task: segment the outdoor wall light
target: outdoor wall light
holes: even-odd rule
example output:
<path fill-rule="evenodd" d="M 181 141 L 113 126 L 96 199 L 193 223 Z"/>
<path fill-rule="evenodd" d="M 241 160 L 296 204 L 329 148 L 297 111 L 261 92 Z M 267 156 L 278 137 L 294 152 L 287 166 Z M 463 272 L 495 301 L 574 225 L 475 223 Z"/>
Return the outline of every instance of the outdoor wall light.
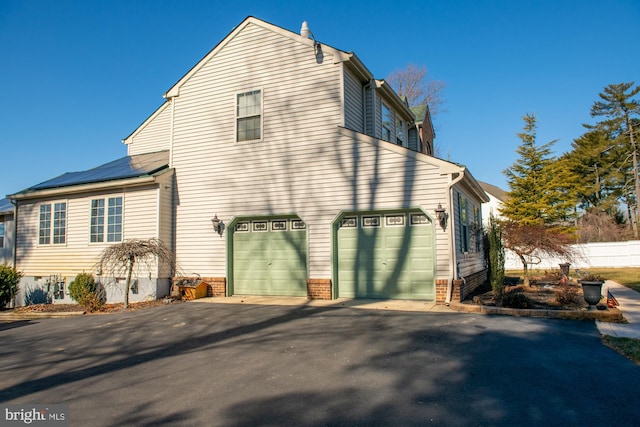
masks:
<path fill-rule="evenodd" d="M 437 209 L 436 207 L 435 212 L 436 218 L 438 222 L 443 230 L 446 230 L 447 220 L 448 216 L 445 207 L 444 209 L 440 203 L 439 203 Z"/>
<path fill-rule="evenodd" d="M 222 236 L 224 227 L 224 224 L 217 216 L 215 213 L 214 218 L 211 219 L 213 227 L 215 232 L 221 236 Z"/>

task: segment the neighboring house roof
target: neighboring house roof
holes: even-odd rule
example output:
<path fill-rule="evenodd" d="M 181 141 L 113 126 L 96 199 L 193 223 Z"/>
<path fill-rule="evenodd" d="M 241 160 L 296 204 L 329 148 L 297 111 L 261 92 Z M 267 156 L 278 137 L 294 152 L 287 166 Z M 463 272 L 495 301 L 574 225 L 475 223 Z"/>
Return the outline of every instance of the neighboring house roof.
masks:
<path fill-rule="evenodd" d="M 415 116 L 417 121 L 420 122 L 424 119 L 427 110 L 427 106 L 428 105 L 424 104 L 422 105 L 418 105 L 410 108 L 412 112 L 413 112 Z"/>
<path fill-rule="evenodd" d="M 506 200 L 507 196 L 507 192 L 503 190 L 496 186 L 480 181 L 478 181 L 479 184 L 485 192 L 493 196 L 499 200 L 499 201 L 503 202 Z"/>
<path fill-rule="evenodd" d="M 74 186 L 85 184 L 91 184 L 146 176 L 150 176 L 164 169 L 168 168 L 169 152 L 166 150 L 157 152 L 124 157 L 85 171 L 73 172 L 65 173 L 57 177 L 28 188 L 12 196 L 25 195 L 36 191 L 53 189 Z"/>
<path fill-rule="evenodd" d="M 13 212 L 14 208 L 13 204 L 6 198 L 2 198 L 4 199 L 0 199 L 0 214 L 10 213 Z"/>

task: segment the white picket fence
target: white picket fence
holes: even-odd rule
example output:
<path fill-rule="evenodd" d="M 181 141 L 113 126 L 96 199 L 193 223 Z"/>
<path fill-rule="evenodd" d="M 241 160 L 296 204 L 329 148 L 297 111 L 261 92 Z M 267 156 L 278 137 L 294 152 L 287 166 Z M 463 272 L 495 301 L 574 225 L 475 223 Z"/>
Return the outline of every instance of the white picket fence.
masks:
<path fill-rule="evenodd" d="M 603 242 L 572 245 L 578 255 L 572 260 L 568 260 L 564 258 L 543 257 L 532 260 L 539 263 L 535 263 L 530 264 L 529 268 L 550 270 L 551 269 L 558 269 L 560 263 L 571 262 L 571 268 L 620 267 L 640 267 L 640 239 L 635 241 L 617 242 Z M 506 255 L 505 268 L 508 270 L 522 270 L 522 264 L 518 256 L 511 251 L 506 250 Z"/>

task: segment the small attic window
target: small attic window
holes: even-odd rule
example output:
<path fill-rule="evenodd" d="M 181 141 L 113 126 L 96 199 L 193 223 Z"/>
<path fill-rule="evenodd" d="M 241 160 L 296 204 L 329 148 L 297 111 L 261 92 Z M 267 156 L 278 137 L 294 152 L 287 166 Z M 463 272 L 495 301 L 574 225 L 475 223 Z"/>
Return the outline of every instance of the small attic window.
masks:
<path fill-rule="evenodd" d="M 262 132 L 262 116 L 261 112 L 262 98 L 261 90 L 247 91 L 249 92 L 238 93 L 236 97 L 236 141 L 260 140 Z"/>

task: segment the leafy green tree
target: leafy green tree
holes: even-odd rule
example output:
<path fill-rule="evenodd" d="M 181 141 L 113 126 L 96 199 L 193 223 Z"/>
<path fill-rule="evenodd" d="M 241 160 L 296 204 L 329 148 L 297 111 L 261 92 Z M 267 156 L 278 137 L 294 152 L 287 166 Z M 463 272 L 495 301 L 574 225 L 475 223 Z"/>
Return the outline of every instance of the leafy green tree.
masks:
<path fill-rule="evenodd" d="M 638 152 L 636 138 L 634 131 L 635 120 L 640 114 L 640 102 L 632 97 L 640 93 L 640 87 L 634 86 L 634 82 L 611 84 L 604 88 L 603 92 L 599 94 L 600 100 L 594 103 L 591 109 L 591 117 L 605 117 L 606 119 L 597 125 L 601 128 L 605 127 L 612 130 L 619 140 L 621 146 L 629 147 L 628 151 L 631 155 L 633 172 L 633 196 L 627 196 L 627 203 L 631 203 L 629 207 L 630 218 L 635 237 L 638 238 L 638 210 L 637 201 L 640 194 L 640 181 L 638 175 Z"/>
<path fill-rule="evenodd" d="M 501 210 L 502 215 L 511 220 L 526 225 L 565 225 L 573 216 L 574 201 L 563 189 L 567 181 L 561 176 L 563 172 L 552 153 L 551 148 L 555 140 L 539 146 L 536 142 L 536 132 L 537 128 L 535 114 L 528 114 L 523 117 L 525 124 L 522 132 L 517 134 L 522 142 L 517 151 L 519 158 L 512 166 L 504 171 L 510 188 Z"/>

